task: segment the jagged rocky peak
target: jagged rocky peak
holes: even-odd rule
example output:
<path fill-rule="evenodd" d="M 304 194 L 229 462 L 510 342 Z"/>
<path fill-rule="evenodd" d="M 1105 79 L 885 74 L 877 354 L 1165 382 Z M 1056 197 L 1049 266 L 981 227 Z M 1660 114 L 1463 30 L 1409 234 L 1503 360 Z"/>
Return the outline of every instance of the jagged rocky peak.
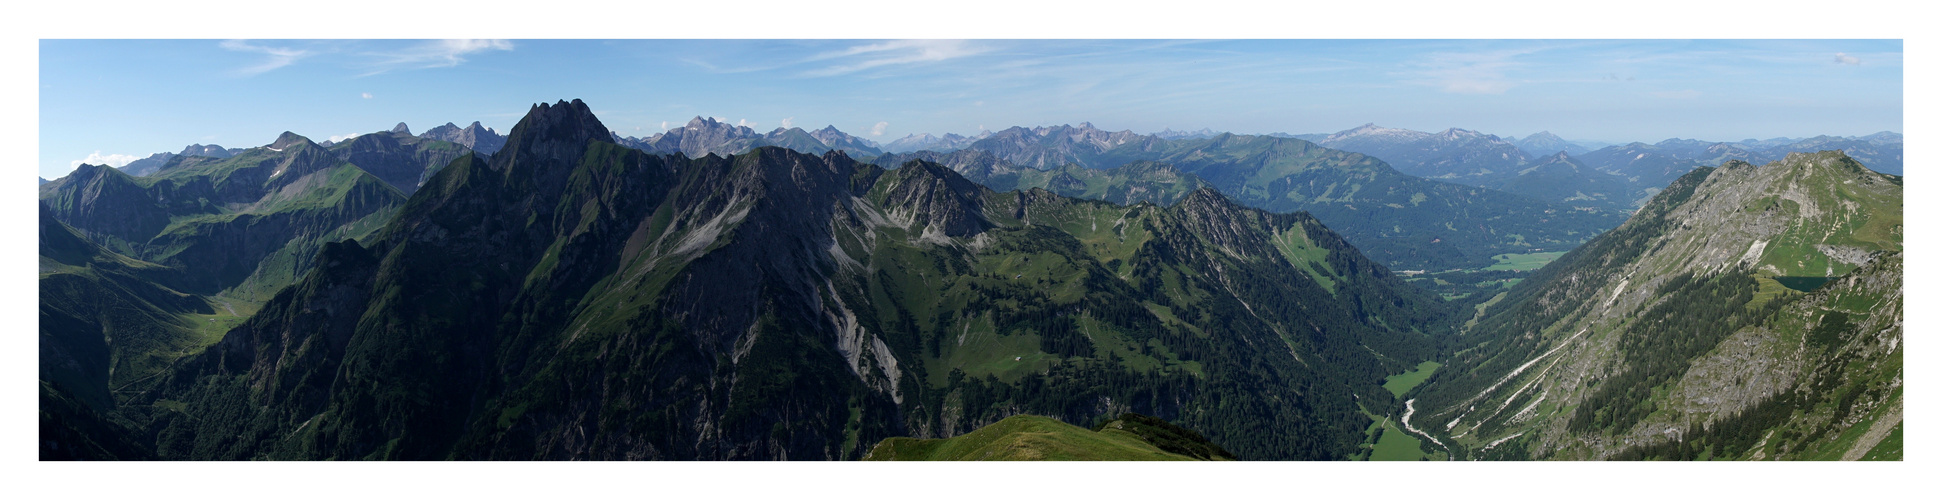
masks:
<path fill-rule="evenodd" d="M 302 144 L 314 144 L 306 137 L 287 131 L 281 134 L 273 143 L 268 146 L 271 149 L 281 151 Z"/>
<path fill-rule="evenodd" d="M 990 226 L 983 216 L 983 188 L 947 167 L 928 161 L 914 160 L 906 163 L 884 180 L 892 182 L 884 193 L 883 205 L 889 209 L 908 213 L 917 224 L 951 237 L 966 237 L 976 235 Z"/>
<path fill-rule="evenodd" d="M 482 126 L 480 122 L 474 121 L 468 126 L 462 129 L 455 124 L 450 122 L 427 131 L 418 137 L 435 140 L 457 143 L 479 153 L 491 154 L 496 152 L 505 144 L 505 137 L 500 135 L 493 129 Z"/>
<path fill-rule="evenodd" d="M 726 123 L 718 121 L 710 117 L 704 117 L 699 115 L 687 122 L 686 127 L 690 129 L 706 129 L 726 125 Z"/>
<path fill-rule="evenodd" d="M 534 104 L 506 138 L 503 150 L 514 154 L 495 154 L 489 163 L 497 171 L 513 164 L 517 157 L 520 164 L 544 170 L 570 165 L 584 153 L 589 143 L 594 141 L 614 143 L 613 135 L 580 99 L 575 99 L 569 102 L 563 100 L 553 104 Z"/>
<path fill-rule="evenodd" d="M 1226 197 L 1210 187 L 1201 187 L 1190 193 L 1172 208 L 1181 215 L 1180 221 L 1195 233 L 1200 234 L 1217 247 L 1237 256 L 1249 256 L 1251 248 L 1262 248 L 1267 244 L 1258 233 L 1249 229 L 1251 224 L 1249 214 L 1253 210 L 1236 204 Z"/>
<path fill-rule="evenodd" d="M 1179 205 L 1193 211 L 1214 210 L 1224 211 L 1236 208 L 1230 200 L 1211 187 L 1202 187 L 1196 189 L 1180 200 Z"/>
<path fill-rule="evenodd" d="M 587 140 L 612 141 L 612 132 L 601 123 L 581 100 L 575 99 L 570 102 L 560 101 L 551 105 L 543 103 L 534 105 L 516 127 L 511 138 L 516 139 L 523 137 L 530 141 L 535 138 L 550 140 L 562 140 L 583 145 Z"/>
<path fill-rule="evenodd" d="M 442 137 L 455 137 L 459 133 L 460 129 L 457 125 L 451 122 L 447 122 L 446 124 L 435 127 L 424 132 L 420 137 L 442 140 L 449 140 Z"/>
<path fill-rule="evenodd" d="M 399 134 L 412 135 L 409 128 L 405 122 L 400 122 L 390 130 L 390 132 Z"/>

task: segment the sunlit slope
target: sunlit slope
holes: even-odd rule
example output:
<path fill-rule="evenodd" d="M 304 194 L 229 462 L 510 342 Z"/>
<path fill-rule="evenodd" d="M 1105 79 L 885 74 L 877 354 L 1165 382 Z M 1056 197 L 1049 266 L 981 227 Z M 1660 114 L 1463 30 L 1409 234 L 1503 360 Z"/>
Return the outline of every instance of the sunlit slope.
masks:
<path fill-rule="evenodd" d="M 1121 419 L 1105 423 L 1096 431 L 1064 423 L 1052 418 L 1032 415 L 1016 415 L 962 435 L 944 439 L 889 438 L 878 444 L 865 456 L 864 460 L 887 461 L 1155 461 L 1232 460 L 1230 455 L 1202 453 L 1198 456 L 1164 450 L 1135 431 L 1127 429 L 1130 419 Z M 1220 452 L 1219 448 L 1194 435 L 1173 446 L 1195 445 L 1205 450 Z"/>
<path fill-rule="evenodd" d="M 1657 456 L 1654 446 L 1697 435 L 1765 405 L 1787 405 L 1801 414 L 1769 410 L 1755 428 L 1804 427 L 1771 440 L 1806 439 L 1756 456 L 1741 449 L 1708 453 L 1743 458 L 1812 458 L 1840 433 L 1853 428 L 1862 412 L 1898 408 L 1900 319 L 1901 178 L 1874 172 L 1838 152 L 1793 155 L 1763 167 L 1733 161 L 1716 169 L 1701 168 L 1673 183 L 1626 224 L 1565 255 L 1507 293 L 1455 345 L 1445 366 L 1417 391 L 1418 427 L 1429 429 L 1462 456 L 1588 459 Z M 1800 285 L 1805 278 L 1834 279 L 1816 288 Z M 1812 382 L 1826 375 L 1852 383 Z"/>

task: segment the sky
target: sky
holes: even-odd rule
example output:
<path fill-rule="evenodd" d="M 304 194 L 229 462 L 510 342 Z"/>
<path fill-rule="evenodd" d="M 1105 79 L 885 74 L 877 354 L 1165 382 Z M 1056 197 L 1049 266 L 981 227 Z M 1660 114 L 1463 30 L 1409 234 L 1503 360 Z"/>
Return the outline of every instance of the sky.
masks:
<path fill-rule="evenodd" d="M 976 134 L 979 130 L 1089 122 L 1103 129 L 1142 132 L 1209 129 L 1239 133 L 1328 133 L 1368 124 L 1435 132 L 1456 127 L 1516 138 L 1546 130 L 1568 139 L 1617 143 L 1681 138 L 1722 141 L 1903 131 L 1903 42 L 1897 40 L 448 40 L 41 40 L 39 44 L 39 175 L 52 180 L 83 162 L 114 165 L 195 143 L 239 147 L 263 146 L 287 130 L 321 141 L 408 124 L 415 134 L 450 121 L 461 126 L 477 121 L 506 133 L 533 103 L 582 98 L 612 131 L 641 138 L 704 115 L 766 131 L 787 125 L 813 130 L 828 125 L 882 143 L 914 133 Z"/>

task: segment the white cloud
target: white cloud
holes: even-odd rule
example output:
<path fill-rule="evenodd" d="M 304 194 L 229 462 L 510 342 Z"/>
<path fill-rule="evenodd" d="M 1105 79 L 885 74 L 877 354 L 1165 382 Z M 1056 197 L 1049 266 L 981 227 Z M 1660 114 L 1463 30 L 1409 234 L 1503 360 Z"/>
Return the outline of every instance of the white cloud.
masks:
<path fill-rule="evenodd" d="M 889 124 L 886 122 L 877 122 L 871 129 L 871 135 L 876 136 L 882 136 L 885 130 Z"/>
<path fill-rule="evenodd" d="M 361 93 L 361 97 L 364 99 L 372 99 L 373 95 L 369 92 Z"/>
<path fill-rule="evenodd" d="M 332 142 L 341 142 L 363 135 L 362 133 L 350 133 L 348 134 L 330 136 L 328 140 Z"/>
<path fill-rule="evenodd" d="M 408 48 L 391 52 L 371 53 L 380 59 L 377 64 L 378 68 L 364 76 L 381 73 L 395 69 L 413 69 L 453 67 L 466 62 L 466 55 L 493 50 L 513 50 L 514 46 L 511 41 L 498 39 L 450 39 L 430 41 Z"/>
<path fill-rule="evenodd" d="M 784 129 L 793 127 L 793 117 L 789 117 L 781 120 L 781 127 L 786 128 Z"/>
<path fill-rule="evenodd" d="M 835 76 L 882 66 L 941 61 L 982 53 L 988 49 L 970 44 L 963 40 L 896 40 L 885 42 L 855 46 L 844 50 L 820 54 L 809 59 L 813 61 L 839 59 L 851 61 L 804 73 L 808 76 Z"/>
<path fill-rule="evenodd" d="M 70 168 L 77 168 L 82 164 L 107 165 L 113 167 L 120 167 L 141 158 L 132 155 L 116 154 L 103 155 L 100 151 L 95 151 L 84 159 L 71 161 Z"/>
<path fill-rule="evenodd" d="M 661 121 L 663 122 L 660 122 L 660 128 L 664 131 L 668 130 L 669 126 L 669 122 L 665 121 Z"/>
<path fill-rule="evenodd" d="M 1835 54 L 1834 62 L 1838 64 L 1849 65 L 1858 65 L 1862 63 L 1859 58 L 1843 53 Z"/>
<path fill-rule="evenodd" d="M 1696 90 L 1686 89 L 1687 90 L 1665 91 L 1660 91 L 1650 93 L 1654 97 L 1665 99 L 1692 99 L 1700 96 L 1701 92 Z"/>
<path fill-rule="evenodd" d="M 753 128 L 757 126 L 758 124 L 754 122 L 751 122 L 744 118 L 738 121 L 737 125 L 745 127 Z"/>
<path fill-rule="evenodd" d="M 251 44 L 244 40 L 227 40 L 218 44 L 222 49 L 241 52 L 254 52 L 261 53 L 271 56 L 264 62 L 257 65 L 235 70 L 237 74 L 244 76 L 252 76 L 290 65 L 302 58 L 312 55 L 311 51 L 281 47 L 274 47 Z"/>

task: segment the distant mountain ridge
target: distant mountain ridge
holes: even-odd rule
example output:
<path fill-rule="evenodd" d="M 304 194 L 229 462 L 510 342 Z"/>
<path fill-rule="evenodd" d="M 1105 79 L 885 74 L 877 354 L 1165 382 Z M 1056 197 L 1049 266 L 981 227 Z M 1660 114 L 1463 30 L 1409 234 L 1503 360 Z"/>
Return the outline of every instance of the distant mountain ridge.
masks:
<path fill-rule="evenodd" d="M 736 154 L 764 146 L 777 146 L 808 153 L 821 153 L 841 149 L 856 157 L 875 156 L 883 153 L 877 143 L 847 134 L 830 125 L 811 133 L 799 128 L 778 128 L 766 133 L 756 132 L 750 127 L 721 122 L 711 118 L 697 116 L 682 127 L 672 129 L 643 138 L 621 136 L 617 133 L 612 134 L 614 141 L 625 146 L 653 153 L 681 153 L 690 157 L 701 157 L 709 154 L 722 155 Z"/>
<path fill-rule="evenodd" d="M 1076 126 L 1010 127 L 948 154 L 922 152 L 879 156 L 878 164 L 890 166 L 913 157 L 942 162 L 965 176 L 1003 188 L 1043 188 L 1068 195 L 1105 196 L 1114 201 L 1166 200 L 1186 186 L 1204 183 L 1245 204 L 1277 212 L 1306 211 L 1325 220 L 1370 256 L 1399 269 L 1443 269 L 1489 266 L 1495 254 L 1531 252 L 1533 248 L 1567 248 L 1622 221 L 1622 214 L 1577 209 L 1482 188 L 1427 180 L 1400 173 L 1373 157 L 1330 149 L 1296 138 L 1223 134 L 1208 138 L 1171 140 L 1125 131 L 1109 132 L 1083 123 Z M 1118 169 L 1144 161 L 1168 168 Z"/>
<path fill-rule="evenodd" d="M 1558 152 L 1562 152 L 1572 155 L 1581 155 L 1591 151 L 1591 148 L 1569 141 L 1547 131 L 1542 131 L 1514 141 L 1516 147 L 1534 157 L 1542 157 Z"/>
<path fill-rule="evenodd" d="M 503 148 L 506 138 L 490 128 L 482 126 L 479 121 L 475 121 L 462 129 L 450 122 L 428 130 L 418 137 L 459 144 L 473 151 L 485 154 L 492 154 Z"/>
<path fill-rule="evenodd" d="M 883 145 L 882 150 L 887 153 L 908 153 L 921 151 L 949 152 L 961 149 L 976 141 L 990 136 L 991 132 L 987 130 L 981 130 L 979 134 L 971 136 L 964 136 L 953 133 L 947 133 L 942 136 L 935 136 L 928 133 L 911 134 Z"/>
<path fill-rule="evenodd" d="M 1609 210 L 1633 210 L 1675 178 L 1698 166 L 1716 166 L 1732 160 L 1760 164 L 1777 160 L 1787 154 L 1841 149 L 1873 170 L 1899 175 L 1901 171 L 1900 133 L 1884 132 L 1862 137 L 1841 138 L 1824 136 L 1805 140 L 1781 138 L 1766 141 L 1712 142 L 1672 138 L 1654 144 L 1634 143 L 1606 146 L 1595 150 L 1544 131 L 1516 140 L 1455 128 L 1437 134 L 1367 125 L 1332 134 L 1316 142 L 1324 146 L 1363 153 L 1380 158 L 1408 174 L 1480 187 L 1521 186 L 1519 193 L 1558 203 Z M 1515 179 L 1543 159 L 1562 151 L 1593 170 L 1623 177 L 1626 182 L 1617 184 L 1601 176 L 1554 176 L 1544 179 Z"/>

